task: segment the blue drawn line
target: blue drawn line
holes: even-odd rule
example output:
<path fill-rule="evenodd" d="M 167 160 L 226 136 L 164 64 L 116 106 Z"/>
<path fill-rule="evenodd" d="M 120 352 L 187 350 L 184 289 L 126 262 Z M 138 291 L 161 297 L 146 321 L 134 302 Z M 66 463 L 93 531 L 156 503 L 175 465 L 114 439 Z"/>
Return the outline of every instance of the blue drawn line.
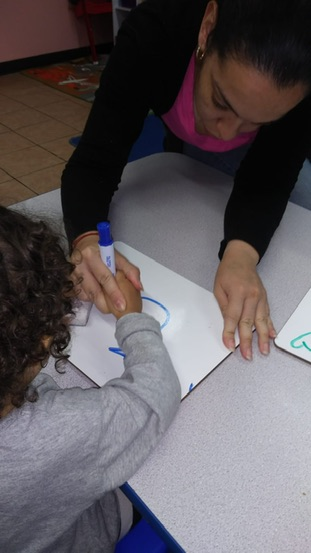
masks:
<path fill-rule="evenodd" d="M 290 346 L 296 349 L 299 349 L 303 347 L 307 349 L 307 350 L 311 352 L 311 349 L 303 339 L 304 338 L 311 335 L 311 332 L 310 332 L 303 334 L 292 340 L 291 339 Z M 298 345 L 297 342 L 300 342 Z"/>
<path fill-rule="evenodd" d="M 163 304 L 156 300 L 149 297 L 142 296 L 142 300 L 150 301 L 151 302 L 159 306 L 165 313 L 166 317 L 164 321 L 160 326 L 161 330 L 169 323 L 171 317 L 169 311 Z M 125 358 L 125 355 L 121 348 L 117 347 L 109 347 L 108 350 L 109 351 L 124 358 Z"/>
<path fill-rule="evenodd" d="M 166 315 L 166 319 L 165 320 L 160 327 L 161 329 L 161 330 L 169 323 L 170 319 L 170 313 L 168 309 L 161 303 L 158 301 L 148 297 L 142 296 L 142 300 L 150 301 L 150 302 L 154 303 L 160 307 L 161 308 L 162 308 Z"/>
<path fill-rule="evenodd" d="M 121 356 L 121 357 L 125 358 L 125 355 L 121 348 L 117 347 L 110 347 L 107 349 L 111 352 Z"/>
<path fill-rule="evenodd" d="M 191 392 L 194 387 L 194 385 L 192 382 L 189 386 L 188 392 Z"/>

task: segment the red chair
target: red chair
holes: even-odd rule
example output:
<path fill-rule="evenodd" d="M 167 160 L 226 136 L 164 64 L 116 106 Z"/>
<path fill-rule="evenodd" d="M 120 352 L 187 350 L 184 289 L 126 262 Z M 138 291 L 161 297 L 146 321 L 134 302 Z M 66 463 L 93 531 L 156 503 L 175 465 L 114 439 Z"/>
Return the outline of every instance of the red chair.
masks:
<path fill-rule="evenodd" d="M 112 0 L 69 0 L 73 7 L 74 12 L 77 17 L 83 17 L 86 25 L 93 63 L 98 63 L 98 57 L 96 49 L 93 30 L 90 16 L 99 14 L 103 14 L 112 13 Z"/>

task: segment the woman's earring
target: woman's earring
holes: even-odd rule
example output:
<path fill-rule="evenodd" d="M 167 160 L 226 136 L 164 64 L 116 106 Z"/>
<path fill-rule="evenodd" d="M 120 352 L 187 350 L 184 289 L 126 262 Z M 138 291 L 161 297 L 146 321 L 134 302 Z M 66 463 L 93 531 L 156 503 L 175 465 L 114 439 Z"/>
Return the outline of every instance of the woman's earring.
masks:
<path fill-rule="evenodd" d="M 196 50 L 196 57 L 198 61 L 202 61 L 203 60 L 205 55 L 205 51 L 202 50 L 200 46 L 198 46 Z"/>

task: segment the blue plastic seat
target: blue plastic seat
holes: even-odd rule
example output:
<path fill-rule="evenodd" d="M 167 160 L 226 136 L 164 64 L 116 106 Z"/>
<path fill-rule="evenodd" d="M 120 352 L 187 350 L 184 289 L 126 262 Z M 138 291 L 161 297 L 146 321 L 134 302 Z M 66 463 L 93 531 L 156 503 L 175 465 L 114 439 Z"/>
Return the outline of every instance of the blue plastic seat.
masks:
<path fill-rule="evenodd" d="M 156 153 L 164 152 L 163 143 L 165 135 L 165 127 L 161 120 L 153 114 L 151 113 L 146 117 L 141 134 L 131 149 L 128 160 L 130 162 L 147 156 Z M 69 139 L 70 144 L 75 147 L 77 146 L 80 140 L 81 136 L 75 136 Z"/>
<path fill-rule="evenodd" d="M 161 539 L 144 519 L 141 519 L 132 529 L 132 530 L 121 539 L 116 546 L 115 553 L 170 553 L 167 547 Z"/>

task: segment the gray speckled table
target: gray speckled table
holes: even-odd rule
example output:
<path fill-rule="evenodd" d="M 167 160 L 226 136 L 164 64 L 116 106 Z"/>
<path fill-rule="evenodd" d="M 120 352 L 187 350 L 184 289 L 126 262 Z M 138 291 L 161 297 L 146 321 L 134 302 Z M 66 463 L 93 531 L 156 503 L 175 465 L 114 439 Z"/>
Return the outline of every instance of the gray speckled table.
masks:
<path fill-rule="evenodd" d="M 308 553 L 311 549 L 311 365 L 272 346 L 269 357 L 260 356 L 255 346 L 253 362 L 243 360 L 238 349 L 210 374 L 182 403 L 176 419 L 157 449 L 129 482 L 130 486 L 187 553 Z M 212 291 L 218 260 L 218 249 L 222 235 L 223 213 L 231 188 L 231 179 L 199 163 L 178 154 L 158 154 L 127 164 L 119 190 L 115 195 L 111 210 L 111 220 L 114 239 L 125 242 L 187 278 Z M 272 317 L 277 330 L 281 328 L 311 285 L 311 212 L 290 203 L 267 252 L 258 268 L 268 293 Z M 61 220 L 59 190 L 19 204 L 17 208 L 51 216 L 59 225 Z M 69 365 L 65 377 L 57 377 L 65 385 L 90 386 L 88 379 Z M 202 355 L 209 356 L 202 343 Z"/>

